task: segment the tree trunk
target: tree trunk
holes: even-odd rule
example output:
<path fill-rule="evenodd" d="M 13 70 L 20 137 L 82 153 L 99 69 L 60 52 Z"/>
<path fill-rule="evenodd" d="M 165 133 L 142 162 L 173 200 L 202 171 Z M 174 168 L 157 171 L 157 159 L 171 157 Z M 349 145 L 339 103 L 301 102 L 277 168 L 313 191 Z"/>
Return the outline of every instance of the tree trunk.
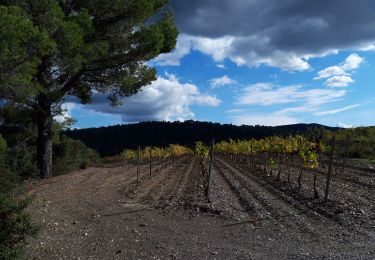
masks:
<path fill-rule="evenodd" d="M 37 154 L 38 164 L 40 172 L 41 178 L 45 179 L 52 177 L 52 124 L 53 122 L 51 108 L 51 103 L 47 99 L 47 98 L 43 96 L 39 96 L 38 101 L 39 109 L 37 113 L 37 125 L 38 129 L 37 148 Z"/>

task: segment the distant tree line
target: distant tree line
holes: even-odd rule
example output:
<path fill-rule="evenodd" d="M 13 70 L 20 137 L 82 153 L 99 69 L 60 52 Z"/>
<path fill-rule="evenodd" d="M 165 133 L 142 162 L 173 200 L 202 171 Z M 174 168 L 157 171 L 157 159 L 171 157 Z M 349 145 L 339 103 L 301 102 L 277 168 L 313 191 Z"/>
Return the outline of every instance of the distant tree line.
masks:
<path fill-rule="evenodd" d="M 233 139 L 248 139 L 252 138 L 259 139 L 269 136 L 285 136 L 309 133 L 321 133 L 326 130 L 336 131 L 341 128 L 329 127 L 317 124 L 300 124 L 280 126 L 273 127 L 256 125 L 252 126 L 245 125 L 239 126 L 236 125 L 194 121 L 189 120 L 184 122 L 145 122 L 133 124 L 128 124 L 94 128 L 69 130 L 64 133 L 74 139 L 79 139 L 89 147 L 97 151 L 103 156 L 109 156 L 121 153 L 126 148 L 134 149 L 138 146 L 152 146 L 165 147 L 171 144 L 179 144 L 191 147 L 198 141 L 209 143 L 212 138 L 218 141 Z"/>

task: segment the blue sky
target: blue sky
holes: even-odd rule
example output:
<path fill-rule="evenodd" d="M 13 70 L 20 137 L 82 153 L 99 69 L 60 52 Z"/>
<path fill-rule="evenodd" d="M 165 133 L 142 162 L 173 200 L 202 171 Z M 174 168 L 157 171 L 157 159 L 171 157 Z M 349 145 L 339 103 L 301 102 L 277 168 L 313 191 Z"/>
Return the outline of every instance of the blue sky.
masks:
<path fill-rule="evenodd" d="M 285 1 L 285 6 L 280 6 L 280 1 L 241 1 L 229 7 L 230 1 L 224 1 L 218 5 L 213 1 L 192 1 L 188 9 L 183 1 L 176 0 L 171 3 L 175 11 L 176 23 L 180 31 L 177 47 L 172 53 L 162 55 L 148 64 L 157 68 L 159 78 L 133 97 L 124 98 L 122 107 L 112 108 L 103 96 L 94 95 L 92 104 L 84 106 L 74 102 L 65 102 L 66 113 L 77 120 L 75 127 L 81 128 L 153 120 L 180 121 L 189 119 L 238 124 L 280 125 L 298 123 L 318 123 L 333 126 L 362 126 L 375 125 L 374 69 L 375 63 L 375 27 L 365 29 L 375 23 L 375 8 L 371 1 L 363 1 L 359 6 L 353 1 L 331 1 L 330 6 L 321 1 L 304 1 L 305 5 L 298 4 L 294 1 Z M 248 13 L 255 9 L 257 13 L 253 15 Z M 269 12 L 268 16 L 264 17 L 260 15 Z"/>

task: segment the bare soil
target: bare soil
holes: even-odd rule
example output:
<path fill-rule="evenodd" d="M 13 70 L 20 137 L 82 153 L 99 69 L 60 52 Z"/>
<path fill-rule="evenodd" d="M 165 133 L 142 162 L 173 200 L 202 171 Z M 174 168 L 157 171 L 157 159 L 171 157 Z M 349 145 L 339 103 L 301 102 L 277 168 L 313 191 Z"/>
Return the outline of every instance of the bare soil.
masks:
<path fill-rule="evenodd" d="M 291 188 L 283 191 L 275 180 L 248 166 L 240 166 L 224 158 L 215 158 L 208 198 L 204 192 L 204 177 L 198 160 L 190 155 L 179 159 L 169 165 L 155 164 L 151 176 L 147 164 L 141 166 L 138 183 L 136 166 L 116 166 L 91 168 L 29 185 L 29 194 L 35 196 L 34 201 L 29 210 L 36 222 L 43 227 L 38 237 L 27 240 L 26 259 L 375 259 L 374 231 L 371 227 L 372 223 L 368 217 L 359 218 L 364 222 L 340 221 L 316 210 L 291 192 Z M 370 211 L 371 206 L 364 197 L 374 198 L 374 190 L 351 181 L 341 182 L 337 178 L 332 185 L 333 190 L 345 188 L 337 185 L 343 184 L 350 193 L 363 195 L 355 202 L 364 204 L 364 216 Z M 350 210 L 357 210 L 356 205 L 347 204 Z M 349 173 L 348 178 L 355 178 Z"/>
<path fill-rule="evenodd" d="M 254 168 L 248 164 L 242 164 L 236 163 L 237 167 L 264 181 L 282 196 L 290 197 L 311 210 L 327 217 L 342 225 L 351 229 L 367 233 L 373 237 L 375 233 L 375 173 L 370 173 L 353 169 L 349 167 L 344 170 L 337 168 L 333 171 L 330 186 L 328 202 L 322 203 L 326 185 L 327 170 L 327 166 L 324 168 L 320 167 L 316 170 L 304 169 L 301 180 L 302 188 L 298 187 L 297 182 L 300 172 L 300 167 L 295 164 L 287 169 L 285 164 L 281 166 L 282 173 L 279 180 L 277 178 L 278 167 L 268 167 L 265 174 L 263 170 Z M 319 197 L 315 199 L 313 185 L 314 174 L 317 174 L 316 182 L 316 186 Z M 288 169 L 290 172 L 290 179 L 288 183 L 287 175 Z"/>

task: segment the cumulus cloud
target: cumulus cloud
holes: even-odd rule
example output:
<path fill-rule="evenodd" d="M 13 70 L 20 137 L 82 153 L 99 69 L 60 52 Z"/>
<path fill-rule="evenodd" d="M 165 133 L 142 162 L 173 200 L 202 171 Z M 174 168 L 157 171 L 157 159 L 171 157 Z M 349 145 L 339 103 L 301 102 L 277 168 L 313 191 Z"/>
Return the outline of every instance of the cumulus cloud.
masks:
<path fill-rule="evenodd" d="M 232 37 L 224 37 L 215 39 L 211 39 L 206 37 L 198 37 L 182 34 L 178 38 L 177 44 L 175 50 L 170 53 L 162 54 L 157 57 L 154 61 L 157 65 L 162 66 L 167 66 L 165 65 L 174 66 L 180 66 L 180 59 L 181 59 L 192 51 L 199 51 L 203 53 L 211 56 L 215 61 L 220 62 L 224 60 L 227 56 L 227 53 L 234 38 Z"/>
<path fill-rule="evenodd" d="M 348 86 L 353 83 L 355 82 L 352 78 L 348 76 L 343 75 L 341 76 L 334 76 L 326 80 L 324 84 L 327 86 L 332 87 L 344 87 Z"/>
<path fill-rule="evenodd" d="M 352 54 L 347 57 L 345 61 L 338 65 L 329 67 L 319 71 L 317 77 L 314 78 L 314 80 L 326 79 L 324 85 L 331 87 L 345 87 L 355 82 L 351 77 L 351 72 L 359 67 L 364 60 L 363 58 L 356 54 Z"/>
<path fill-rule="evenodd" d="M 349 71 L 352 70 L 357 69 L 364 60 L 363 58 L 356 54 L 351 54 L 351 55 L 347 57 L 347 58 L 343 64 L 342 67 L 345 71 Z"/>
<path fill-rule="evenodd" d="M 157 65 L 164 66 L 176 66 L 180 65 L 180 59 L 181 59 L 192 51 L 199 51 L 212 57 L 214 61 L 220 63 L 217 65 L 222 67 L 221 63 L 224 59 L 228 59 L 240 66 L 245 65 L 251 67 L 255 67 L 263 64 L 266 65 L 280 68 L 286 71 L 302 71 L 310 68 L 306 57 L 299 57 L 294 53 L 290 51 L 287 52 L 273 49 L 268 47 L 266 43 L 269 40 L 251 36 L 249 37 L 239 37 L 225 36 L 218 38 L 199 37 L 181 34 L 177 42 L 176 49 L 172 52 L 167 54 L 163 54 L 157 57 L 154 61 Z"/>
<path fill-rule="evenodd" d="M 318 72 L 318 76 L 313 79 L 316 80 L 328 78 L 334 76 L 338 76 L 345 75 L 346 73 L 346 72 L 342 67 L 338 66 L 333 66 L 326 68 Z"/>
<path fill-rule="evenodd" d="M 338 109 L 331 110 L 320 112 L 314 113 L 317 115 L 330 115 L 340 113 L 357 107 L 361 105 L 360 104 L 356 104 L 354 105 L 348 106 Z"/>
<path fill-rule="evenodd" d="M 346 90 L 323 89 L 304 89 L 301 85 L 283 86 L 278 86 L 271 83 L 258 83 L 249 86 L 245 88 L 241 94 L 237 98 L 237 104 L 244 105 L 264 105 L 262 106 L 278 104 L 298 103 L 302 103 L 306 106 L 316 106 L 337 100 L 342 97 L 346 95 Z"/>
<path fill-rule="evenodd" d="M 210 86 L 213 88 L 222 87 L 228 85 L 232 85 L 237 83 L 237 81 L 233 79 L 226 75 L 223 76 L 218 78 L 216 78 L 209 80 Z"/>
<path fill-rule="evenodd" d="M 294 70 L 299 71 L 309 69 L 308 58 L 322 56 L 342 50 L 354 49 L 363 50 L 371 50 L 375 42 L 375 35 L 373 14 L 375 10 L 375 3 L 371 0 L 358 1 L 354 3 L 350 0 L 327 0 L 304 1 L 287 0 L 283 1 L 275 0 L 252 0 L 236 1 L 224 0 L 220 1 L 212 0 L 195 0 L 185 1 L 173 0 L 172 4 L 175 14 L 177 24 L 180 30 L 182 39 L 178 40 L 184 43 L 189 37 L 192 44 L 190 50 L 197 50 L 213 56 L 215 60 L 230 59 L 239 65 L 258 66 L 263 64 L 287 70 Z M 181 43 L 177 48 L 179 54 L 187 52 L 181 52 Z"/>
<path fill-rule="evenodd" d="M 173 75 L 168 75 L 165 77 L 160 77 L 150 85 L 142 88 L 140 92 L 132 96 L 123 98 L 122 101 L 123 105 L 119 107 L 111 107 L 108 102 L 106 95 L 97 93 L 93 95 L 93 102 L 85 106 L 87 109 L 108 114 L 116 114 L 121 115 L 123 122 L 129 122 L 150 121 L 152 120 L 159 121 L 163 120 L 168 121 L 193 119 L 195 115 L 190 109 L 191 105 L 214 106 L 218 106 L 221 102 L 217 97 L 201 93 L 196 85 L 187 83 L 181 83 L 177 77 Z"/>
<path fill-rule="evenodd" d="M 192 49 L 192 45 L 190 41 L 184 39 L 184 36 L 180 36 L 177 42 L 175 50 L 169 53 L 163 53 L 153 60 L 157 65 L 162 66 L 179 66 L 180 64 L 180 60 L 185 56 L 190 53 L 191 49 Z"/>

